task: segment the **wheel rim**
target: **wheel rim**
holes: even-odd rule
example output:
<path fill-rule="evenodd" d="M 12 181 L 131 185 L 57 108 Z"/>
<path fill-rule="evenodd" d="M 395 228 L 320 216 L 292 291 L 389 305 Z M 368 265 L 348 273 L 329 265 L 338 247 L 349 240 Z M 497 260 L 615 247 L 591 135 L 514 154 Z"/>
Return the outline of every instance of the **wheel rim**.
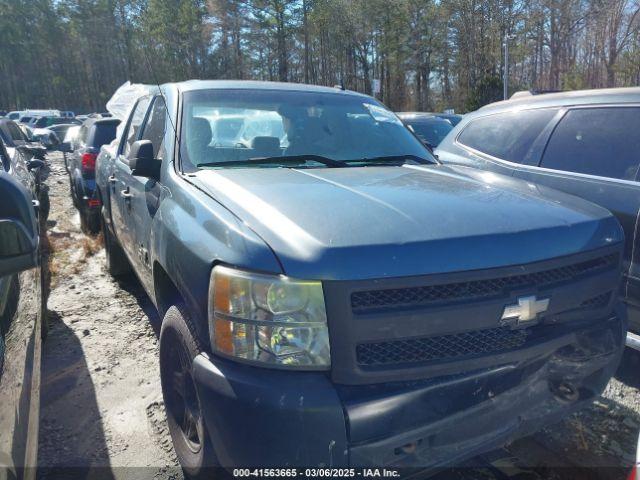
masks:
<path fill-rule="evenodd" d="M 195 386 L 191 374 L 191 362 L 187 356 L 187 352 L 175 338 L 168 344 L 168 350 L 165 364 L 167 373 L 166 377 L 165 402 L 168 413 L 174 420 L 187 447 L 194 453 L 198 453 L 202 447 L 201 416 Z"/>

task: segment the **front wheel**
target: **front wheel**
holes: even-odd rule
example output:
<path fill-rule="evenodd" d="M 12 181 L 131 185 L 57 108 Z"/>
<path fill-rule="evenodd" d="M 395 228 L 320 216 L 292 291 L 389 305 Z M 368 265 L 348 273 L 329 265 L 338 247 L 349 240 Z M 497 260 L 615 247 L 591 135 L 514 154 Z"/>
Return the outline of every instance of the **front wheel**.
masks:
<path fill-rule="evenodd" d="M 162 324 L 160 338 L 160 367 L 162 390 L 170 433 L 178 459 L 186 475 L 191 479 L 211 478 L 207 470 L 218 465 L 206 428 L 192 373 L 192 361 L 201 351 L 188 314 L 184 307 L 173 306 L 167 311 Z"/>

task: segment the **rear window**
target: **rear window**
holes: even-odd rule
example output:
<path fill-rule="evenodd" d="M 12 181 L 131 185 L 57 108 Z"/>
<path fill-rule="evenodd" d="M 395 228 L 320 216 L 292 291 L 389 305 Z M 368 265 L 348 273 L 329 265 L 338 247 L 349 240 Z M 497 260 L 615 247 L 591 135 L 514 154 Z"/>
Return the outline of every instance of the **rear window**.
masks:
<path fill-rule="evenodd" d="M 429 144 L 430 146 L 435 147 L 440 143 L 453 128 L 452 124 L 447 120 L 435 118 L 436 119 L 420 120 L 406 120 L 405 123 L 410 126 L 418 137 L 423 141 Z"/>
<path fill-rule="evenodd" d="M 113 122 L 114 123 L 102 123 L 94 125 L 94 129 L 92 143 L 92 147 L 99 147 L 105 144 L 111 143 L 116 137 L 117 123 Z"/>
<path fill-rule="evenodd" d="M 535 109 L 512 112 L 507 112 L 483 117 L 473 121 L 462 131 L 457 140 L 461 144 L 497 158 L 513 162 L 522 163 L 526 161 L 534 143 L 543 130 L 556 113 L 558 109 Z"/>

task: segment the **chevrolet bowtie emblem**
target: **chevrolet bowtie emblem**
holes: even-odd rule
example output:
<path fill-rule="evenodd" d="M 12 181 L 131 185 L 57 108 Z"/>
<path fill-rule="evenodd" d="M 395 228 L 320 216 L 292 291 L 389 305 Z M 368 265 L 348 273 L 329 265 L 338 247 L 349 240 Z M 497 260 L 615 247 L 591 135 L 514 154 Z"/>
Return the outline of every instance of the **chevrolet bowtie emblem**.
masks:
<path fill-rule="evenodd" d="M 505 324 L 512 323 L 508 320 L 515 320 L 516 325 L 535 320 L 539 314 L 544 312 L 548 309 L 550 298 L 542 299 L 537 299 L 536 296 L 527 296 L 517 298 L 518 303 L 514 305 L 510 305 L 506 306 L 502 315 L 502 323 Z"/>

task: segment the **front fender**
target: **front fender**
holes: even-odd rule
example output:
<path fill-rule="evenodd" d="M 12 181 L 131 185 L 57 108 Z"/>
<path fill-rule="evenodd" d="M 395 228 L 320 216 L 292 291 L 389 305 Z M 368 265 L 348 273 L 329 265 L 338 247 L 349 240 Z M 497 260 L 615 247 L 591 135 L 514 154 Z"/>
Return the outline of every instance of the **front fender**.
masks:
<path fill-rule="evenodd" d="M 179 179 L 163 189 L 159 208 L 153 220 L 150 238 L 150 253 L 152 261 L 161 265 L 179 292 L 193 316 L 200 338 L 204 340 L 208 338 L 207 314 L 209 282 L 212 267 L 219 262 L 253 270 L 276 273 L 282 273 L 282 268 L 274 254 L 264 241 L 222 205 L 218 203 L 204 193 L 185 181 Z M 155 298 L 156 305 L 160 305 L 159 299 Z"/>

